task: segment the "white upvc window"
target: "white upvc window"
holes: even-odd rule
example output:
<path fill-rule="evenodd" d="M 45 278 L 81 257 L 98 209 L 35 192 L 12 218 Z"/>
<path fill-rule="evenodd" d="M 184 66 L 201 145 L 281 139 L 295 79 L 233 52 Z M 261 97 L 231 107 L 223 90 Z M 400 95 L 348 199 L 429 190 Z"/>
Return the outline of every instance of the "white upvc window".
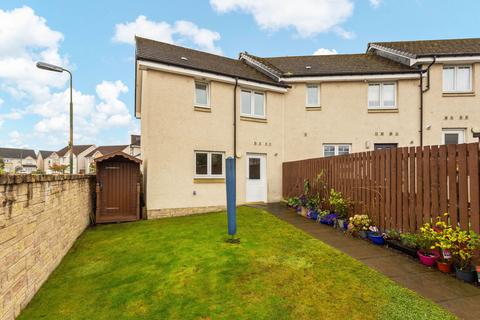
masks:
<path fill-rule="evenodd" d="M 242 89 L 241 92 L 241 115 L 244 116 L 250 117 L 265 118 L 265 93 L 261 92 L 254 91 Z"/>
<path fill-rule="evenodd" d="M 368 88 L 368 109 L 397 109 L 396 98 L 396 82 L 386 82 L 384 83 L 369 83 Z"/>
<path fill-rule="evenodd" d="M 472 65 L 447 65 L 443 67 L 443 92 L 472 92 Z"/>
<path fill-rule="evenodd" d="M 195 106 L 206 107 L 210 107 L 210 101 L 209 84 L 205 82 L 200 82 L 196 81 L 195 84 L 195 99 L 194 104 Z"/>
<path fill-rule="evenodd" d="M 320 86 L 317 84 L 307 84 L 306 87 L 306 106 L 309 107 L 319 107 L 320 105 Z"/>
<path fill-rule="evenodd" d="M 223 178 L 225 169 L 224 158 L 224 152 L 199 151 L 195 151 L 195 177 L 200 178 Z"/>
<path fill-rule="evenodd" d="M 442 129 L 442 144 L 460 144 L 465 143 L 465 130 L 463 129 Z"/>
<path fill-rule="evenodd" d="M 324 144 L 323 149 L 323 153 L 324 157 L 334 156 L 341 155 L 349 154 L 351 151 L 351 144 Z"/>

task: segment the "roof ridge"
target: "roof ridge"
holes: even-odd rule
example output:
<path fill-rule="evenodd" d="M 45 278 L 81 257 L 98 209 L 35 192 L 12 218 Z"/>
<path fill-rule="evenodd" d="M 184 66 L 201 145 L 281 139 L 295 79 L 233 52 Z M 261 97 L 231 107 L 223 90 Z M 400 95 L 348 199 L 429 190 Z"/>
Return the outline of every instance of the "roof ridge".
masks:
<path fill-rule="evenodd" d="M 480 38 L 478 37 L 474 37 L 470 38 L 459 38 L 439 39 L 428 39 L 410 40 L 406 40 L 386 41 L 374 41 L 367 43 L 370 44 L 389 43 L 397 43 L 416 42 L 429 42 L 448 41 L 453 41 L 472 40 L 480 40 Z"/>
<path fill-rule="evenodd" d="M 148 38 L 143 37 L 135 36 L 135 40 L 139 39 L 149 41 L 160 43 L 173 47 L 184 50 L 198 52 L 209 55 L 214 56 L 218 58 L 221 58 L 233 61 L 238 61 L 238 59 L 230 58 L 230 57 L 212 53 L 205 51 L 182 46 L 180 45 L 173 44 L 166 42 Z"/>

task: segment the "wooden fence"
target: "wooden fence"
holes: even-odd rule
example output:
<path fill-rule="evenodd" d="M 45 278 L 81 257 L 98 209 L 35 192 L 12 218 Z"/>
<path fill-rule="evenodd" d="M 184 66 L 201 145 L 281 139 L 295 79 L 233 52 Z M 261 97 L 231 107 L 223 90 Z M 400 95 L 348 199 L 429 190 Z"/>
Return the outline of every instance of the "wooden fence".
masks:
<path fill-rule="evenodd" d="M 464 229 L 471 229 L 478 233 L 480 229 L 479 152 L 479 143 L 417 147 L 408 147 L 365 152 L 333 157 L 310 159 L 283 163 L 283 198 L 302 194 L 304 178 L 309 180 L 314 193 L 319 192 L 324 198 L 332 187 L 348 198 L 354 202 L 349 215 L 367 213 L 381 230 L 394 229 L 401 231 L 417 231 L 425 223 L 448 211 L 452 224 L 457 224 Z M 319 181 L 319 174 L 323 175 Z"/>

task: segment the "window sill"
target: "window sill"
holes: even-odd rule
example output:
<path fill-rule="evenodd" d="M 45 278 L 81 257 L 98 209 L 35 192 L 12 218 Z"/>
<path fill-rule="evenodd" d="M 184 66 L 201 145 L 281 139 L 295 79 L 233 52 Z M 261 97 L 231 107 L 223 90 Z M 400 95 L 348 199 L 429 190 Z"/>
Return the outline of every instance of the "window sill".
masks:
<path fill-rule="evenodd" d="M 322 107 L 320 106 L 306 106 L 306 110 L 309 111 L 321 111 L 322 109 Z"/>
<path fill-rule="evenodd" d="M 211 107 L 207 106 L 202 106 L 194 105 L 194 110 L 197 111 L 203 112 L 207 112 L 211 113 Z"/>
<path fill-rule="evenodd" d="M 475 96 L 475 92 L 471 91 L 467 92 L 443 92 L 442 95 L 444 97 L 456 97 L 471 96 Z"/>
<path fill-rule="evenodd" d="M 368 113 L 399 113 L 399 109 L 397 108 L 386 108 L 382 109 L 378 108 L 380 109 L 368 109 Z"/>
<path fill-rule="evenodd" d="M 225 178 L 209 178 L 211 177 L 200 178 L 196 177 L 198 178 L 194 178 L 194 183 L 197 184 L 201 184 L 218 183 L 225 183 Z"/>
<path fill-rule="evenodd" d="M 246 121 L 257 122 L 263 123 L 267 123 L 267 119 L 265 118 L 254 117 L 248 116 L 240 116 L 240 120 Z"/>

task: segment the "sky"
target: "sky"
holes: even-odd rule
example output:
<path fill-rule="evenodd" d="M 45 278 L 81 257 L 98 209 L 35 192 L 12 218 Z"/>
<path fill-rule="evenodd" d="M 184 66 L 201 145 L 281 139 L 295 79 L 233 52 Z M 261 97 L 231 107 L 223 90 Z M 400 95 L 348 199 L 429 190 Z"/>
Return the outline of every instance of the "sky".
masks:
<path fill-rule="evenodd" d="M 43 61 L 59 65 L 72 71 L 74 87 L 74 143 L 103 145 L 128 144 L 130 134 L 140 132 L 140 121 L 134 117 L 134 34 L 235 58 L 243 51 L 262 56 L 365 53 L 368 42 L 479 37 L 480 1 L 418 0 L 181 0 L 164 1 L 144 0 L 88 0 L 76 1 L 54 0 L 0 0 L 0 147 L 19 147 L 40 150 L 57 150 L 65 146 L 68 139 L 68 75 L 36 69 L 35 62 Z"/>

